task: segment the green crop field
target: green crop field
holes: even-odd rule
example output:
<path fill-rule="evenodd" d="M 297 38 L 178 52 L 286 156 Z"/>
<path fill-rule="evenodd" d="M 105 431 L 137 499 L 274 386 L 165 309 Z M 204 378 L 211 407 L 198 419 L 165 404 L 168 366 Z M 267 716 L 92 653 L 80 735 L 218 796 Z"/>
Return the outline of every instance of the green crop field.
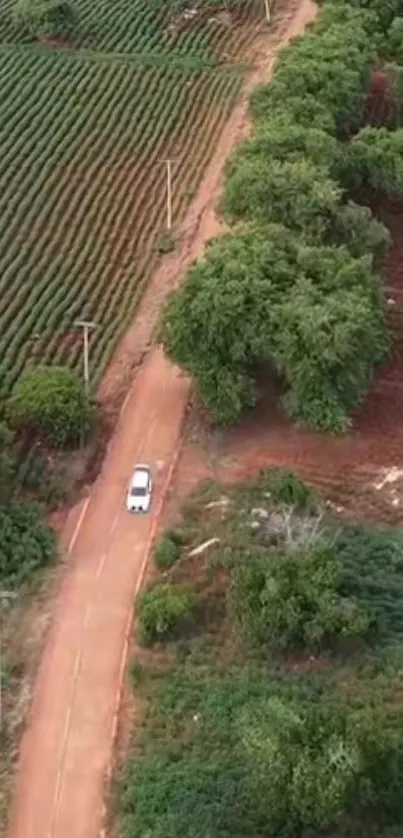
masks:
<path fill-rule="evenodd" d="M 131 317 L 157 259 L 156 241 L 165 224 L 165 173 L 161 160 L 170 154 L 177 161 L 173 181 L 173 219 L 178 223 L 197 184 L 240 87 L 251 46 L 261 23 L 261 13 L 251 1 L 230 14 L 223 6 L 194 7 L 190 19 L 187 8 L 166 12 L 167 4 L 130 0 L 82 0 L 76 4 L 80 18 L 74 39 L 66 46 L 30 43 L 15 28 L 10 0 L 0 3 L 0 351 L 4 395 L 27 362 L 66 363 L 76 368 L 80 362 L 80 336 L 74 328 L 74 319 L 83 315 L 102 324 L 91 340 L 91 364 L 97 382 L 119 338 Z"/>

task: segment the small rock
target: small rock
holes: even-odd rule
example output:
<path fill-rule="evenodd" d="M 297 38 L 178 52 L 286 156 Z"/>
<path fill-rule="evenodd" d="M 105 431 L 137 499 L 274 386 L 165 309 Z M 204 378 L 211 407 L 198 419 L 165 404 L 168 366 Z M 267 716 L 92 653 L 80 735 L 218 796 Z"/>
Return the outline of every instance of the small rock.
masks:
<path fill-rule="evenodd" d="M 224 496 L 219 499 L 220 500 L 210 502 L 204 507 L 207 509 L 211 509 L 216 507 L 225 506 L 226 506 L 230 503 L 229 498 L 228 498 Z"/>
<path fill-rule="evenodd" d="M 251 515 L 255 517 L 260 517 L 258 518 L 267 519 L 269 516 L 269 511 L 263 508 L 253 508 L 251 511 Z"/>

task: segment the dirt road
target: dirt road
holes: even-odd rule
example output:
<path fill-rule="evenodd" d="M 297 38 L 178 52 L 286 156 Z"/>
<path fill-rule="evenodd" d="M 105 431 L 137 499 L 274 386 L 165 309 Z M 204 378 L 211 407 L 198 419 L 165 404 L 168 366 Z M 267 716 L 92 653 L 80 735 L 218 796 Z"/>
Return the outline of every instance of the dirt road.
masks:
<path fill-rule="evenodd" d="M 189 383 L 163 356 L 157 346 L 149 354 L 140 368 L 125 404 L 100 476 L 89 498 L 70 516 L 62 545 L 67 557 L 67 568 L 54 610 L 52 623 L 37 679 L 29 723 L 22 745 L 17 788 L 11 817 L 10 838 L 97 838 L 102 832 L 104 797 L 111 757 L 134 596 L 140 587 L 151 542 L 158 524 L 163 501 L 180 445 L 180 436 L 188 398 Z M 226 131 L 203 181 L 199 195 L 208 196 L 191 239 L 185 238 L 174 260 L 169 261 L 169 275 L 173 284 L 189 260 L 201 252 L 207 237 L 217 230 L 213 209 L 223 165 L 245 124 L 245 102 L 234 113 L 230 121 L 232 134 Z M 151 515 L 133 518 L 124 510 L 124 495 L 134 462 L 140 460 L 151 462 L 155 470 L 155 487 Z M 314 14 L 312 2 L 304 0 L 282 34 L 281 43 L 301 31 Z M 167 267 L 162 265 L 155 280 L 156 286 L 167 278 Z M 265 65 L 268 75 L 274 60 L 266 54 Z"/>

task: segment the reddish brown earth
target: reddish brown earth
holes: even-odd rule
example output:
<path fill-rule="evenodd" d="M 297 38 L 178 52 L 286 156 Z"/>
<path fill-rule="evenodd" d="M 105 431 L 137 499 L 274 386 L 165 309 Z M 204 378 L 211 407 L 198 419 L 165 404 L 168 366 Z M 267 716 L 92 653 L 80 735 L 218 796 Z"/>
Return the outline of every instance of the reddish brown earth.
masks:
<path fill-rule="evenodd" d="M 23 739 L 16 793 L 11 817 L 10 838 L 98 838 L 103 829 L 105 785 L 109 777 L 134 596 L 141 585 L 150 546 L 161 516 L 162 506 L 178 450 L 190 385 L 164 358 L 158 346 L 148 353 L 130 387 L 101 473 L 90 494 L 71 515 L 64 532 L 63 547 L 67 567 L 54 608 L 52 622 L 37 679 L 28 726 Z M 269 77 L 277 48 L 302 30 L 315 13 L 312 0 L 303 0 L 294 16 L 284 19 L 275 39 L 269 43 L 238 107 L 234 110 L 191 210 L 175 255 L 161 264 L 138 315 L 106 380 L 103 393 L 116 392 L 116 378 L 121 388 L 151 339 L 158 308 L 166 292 L 180 280 L 189 261 L 201 253 L 206 239 L 219 230 L 214 214 L 224 162 L 246 126 L 246 98 L 252 84 Z M 132 517 L 124 509 L 125 492 L 134 461 L 147 460 L 156 467 L 153 507 L 150 516 Z"/>

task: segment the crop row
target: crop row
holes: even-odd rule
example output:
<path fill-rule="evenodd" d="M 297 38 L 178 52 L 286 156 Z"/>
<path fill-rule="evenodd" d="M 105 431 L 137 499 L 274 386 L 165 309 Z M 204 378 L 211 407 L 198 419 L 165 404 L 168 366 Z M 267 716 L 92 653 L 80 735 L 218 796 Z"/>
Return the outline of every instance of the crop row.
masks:
<path fill-rule="evenodd" d="M 169 8 L 169 4 L 155 0 L 116 0 L 112 3 L 108 0 L 75 0 L 78 16 L 77 30 L 73 40 L 73 46 L 105 52 L 136 53 L 140 52 L 191 55 L 202 58 L 219 57 L 225 52 L 239 59 L 240 55 L 246 55 L 249 46 L 263 17 L 261 0 L 244 0 L 233 11 L 222 14 L 226 6 L 221 3 L 207 3 L 206 0 L 184 4 L 182 8 Z M 0 0 L 0 43 L 18 40 L 23 36 L 15 29 L 12 19 L 14 0 Z"/>
<path fill-rule="evenodd" d="M 92 362 L 99 375 L 133 310 L 155 262 L 155 237 L 164 226 L 165 194 L 164 168 L 160 161 L 169 154 L 177 160 L 174 176 L 174 210 L 176 221 L 181 217 L 188 195 L 196 186 L 215 139 L 240 84 L 241 76 L 234 72 L 179 72 L 174 69 L 141 69 L 126 65 L 100 64 L 47 55 L 16 52 L 0 55 L 0 83 L 3 88 L 14 77 L 13 94 L 0 100 L 0 349 L 3 363 L 14 378 L 33 355 L 46 362 L 80 363 L 79 348 L 72 329 L 75 317 L 85 315 L 103 323 L 92 339 Z"/>

